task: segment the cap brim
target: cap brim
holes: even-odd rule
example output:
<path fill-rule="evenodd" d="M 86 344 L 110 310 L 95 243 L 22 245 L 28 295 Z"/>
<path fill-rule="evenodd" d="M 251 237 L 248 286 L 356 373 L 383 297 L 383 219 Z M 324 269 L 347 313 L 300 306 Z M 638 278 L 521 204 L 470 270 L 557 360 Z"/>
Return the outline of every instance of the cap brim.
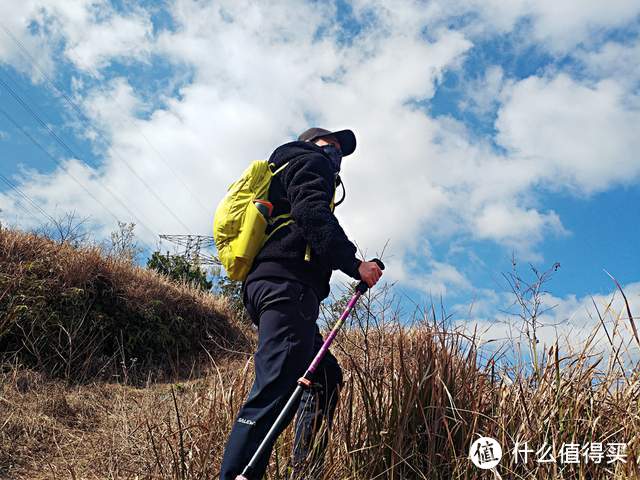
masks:
<path fill-rule="evenodd" d="M 342 155 L 345 156 L 352 154 L 355 150 L 356 146 L 356 139 L 354 134 L 350 129 L 343 130 L 330 133 L 337 139 L 341 147 Z"/>

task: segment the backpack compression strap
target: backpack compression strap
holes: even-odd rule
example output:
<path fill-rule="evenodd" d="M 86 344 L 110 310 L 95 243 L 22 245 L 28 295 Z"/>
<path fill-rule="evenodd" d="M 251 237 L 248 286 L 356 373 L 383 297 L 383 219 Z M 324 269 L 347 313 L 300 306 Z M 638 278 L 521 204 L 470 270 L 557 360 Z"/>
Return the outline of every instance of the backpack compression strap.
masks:
<path fill-rule="evenodd" d="M 292 218 L 290 213 L 286 213 L 277 216 L 269 218 L 268 223 L 268 228 L 270 231 L 266 237 L 265 242 L 278 230 L 283 227 L 294 222 Z M 275 176 L 283 170 L 287 166 L 289 162 L 285 162 L 285 163 L 276 169 L 272 171 L 272 176 Z M 275 163 L 269 164 L 270 169 L 275 168 Z"/>

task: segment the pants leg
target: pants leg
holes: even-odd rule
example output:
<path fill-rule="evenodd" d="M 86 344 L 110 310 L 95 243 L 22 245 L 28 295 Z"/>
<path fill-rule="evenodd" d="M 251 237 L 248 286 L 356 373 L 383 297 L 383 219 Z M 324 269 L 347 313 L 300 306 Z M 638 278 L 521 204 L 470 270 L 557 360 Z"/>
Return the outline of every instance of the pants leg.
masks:
<path fill-rule="evenodd" d="M 293 474 L 292 478 L 297 479 L 305 470 L 310 479 L 321 473 L 329 434 L 338 400 L 339 392 L 343 379 L 341 369 L 336 359 L 330 352 L 326 353 L 315 374 L 313 387 L 303 393 L 297 413 L 295 422 L 296 430 L 292 457 L 293 469 Z M 316 324 L 316 329 L 314 341 L 314 355 L 321 347 L 323 339 Z M 317 433 L 325 421 L 325 428 L 318 439 Z"/>
<path fill-rule="evenodd" d="M 251 317 L 258 325 L 258 347 L 254 356 L 255 370 L 255 380 L 248 397 L 240 410 L 227 441 L 221 467 L 220 480 L 233 480 L 246 466 L 295 388 L 297 379 L 303 374 L 313 357 L 317 318 L 319 306 L 317 298 L 309 288 L 298 282 L 281 279 L 266 279 L 252 282 L 246 286 L 244 296 L 245 304 Z M 260 459 L 251 480 L 263 478 L 271 452 L 272 445 Z M 294 412 L 290 413 L 289 423 L 293 417 Z"/>

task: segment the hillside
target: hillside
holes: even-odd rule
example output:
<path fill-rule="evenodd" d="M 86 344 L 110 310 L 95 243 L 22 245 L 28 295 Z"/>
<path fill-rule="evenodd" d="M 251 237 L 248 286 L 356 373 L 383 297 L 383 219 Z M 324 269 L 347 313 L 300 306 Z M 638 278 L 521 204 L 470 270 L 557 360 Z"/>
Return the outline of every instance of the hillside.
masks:
<path fill-rule="evenodd" d="M 4 229 L 0 231 L 0 349 L 6 360 L 55 376 L 76 380 L 132 375 L 145 378 L 152 371 L 158 374 L 189 369 L 204 350 L 215 356 L 225 348 L 241 345 L 247 341 L 232 317 L 224 299 L 175 283 L 152 271 L 134 266 L 128 261 L 104 256 L 96 246 L 77 249 L 67 244 L 60 244 L 41 236 Z"/>
<path fill-rule="evenodd" d="M 233 317 L 225 299 L 173 283 L 159 275 L 103 255 L 94 247 L 77 249 L 30 234 L 0 230 L 0 348 L 4 355 L 0 375 L 0 477 L 14 479 L 209 479 L 216 478 L 224 442 L 239 406 L 251 388 L 254 332 Z M 436 318 L 435 310 L 411 324 L 388 302 L 389 289 L 381 286 L 362 299 L 350 329 L 340 334 L 333 350 L 343 367 L 345 380 L 322 479 L 472 479 L 479 478 L 630 479 L 639 477 L 640 421 L 640 369 L 637 364 L 625 372 L 613 362 L 592 362 L 588 346 L 572 355 L 561 355 L 555 347 L 542 355 L 539 372 L 502 362 L 494 356 L 490 362 L 477 350 L 475 337 L 447 329 L 443 318 Z M 515 441 L 526 441 L 531 448 L 552 442 L 557 456 L 563 443 L 627 441 L 626 462 L 535 463 L 531 454 L 527 465 L 515 464 L 510 453 Z M 505 455 L 494 474 L 475 467 L 468 459 L 469 445 L 482 434 L 499 440 Z M 269 479 L 285 479 L 293 432 L 290 427 L 277 443 L 269 470 Z"/>

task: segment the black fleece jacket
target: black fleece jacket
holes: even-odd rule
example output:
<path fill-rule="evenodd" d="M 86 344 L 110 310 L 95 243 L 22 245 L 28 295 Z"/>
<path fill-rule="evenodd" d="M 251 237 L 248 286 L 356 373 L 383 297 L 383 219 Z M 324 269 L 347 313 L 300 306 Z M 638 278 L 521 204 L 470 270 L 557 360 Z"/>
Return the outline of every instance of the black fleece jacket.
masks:
<path fill-rule="evenodd" d="M 312 287 L 320 300 L 328 297 L 330 278 L 333 270 L 339 269 L 356 280 L 360 280 L 358 269 L 361 261 L 355 257 L 357 249 L 348 238 L 329 206 L 334 196 L 336 172 L 320 147 L 309 142 L 294 141 L 280 146 L 272 154 L 268 162 L 275 164 L 276 169 L 285 163 L 290 162 L 283 170 L 273 177 L 269 190 L 269 199 L 274 205 L 272 218 L 290 212 L 294 222 L 280 228 L 269 238 L 255 259 L 244 284 L 261 278 L 276 277 L 297 280 Z M 311 249 L 310 261 L 304 260 L 307 244 Z"/>

